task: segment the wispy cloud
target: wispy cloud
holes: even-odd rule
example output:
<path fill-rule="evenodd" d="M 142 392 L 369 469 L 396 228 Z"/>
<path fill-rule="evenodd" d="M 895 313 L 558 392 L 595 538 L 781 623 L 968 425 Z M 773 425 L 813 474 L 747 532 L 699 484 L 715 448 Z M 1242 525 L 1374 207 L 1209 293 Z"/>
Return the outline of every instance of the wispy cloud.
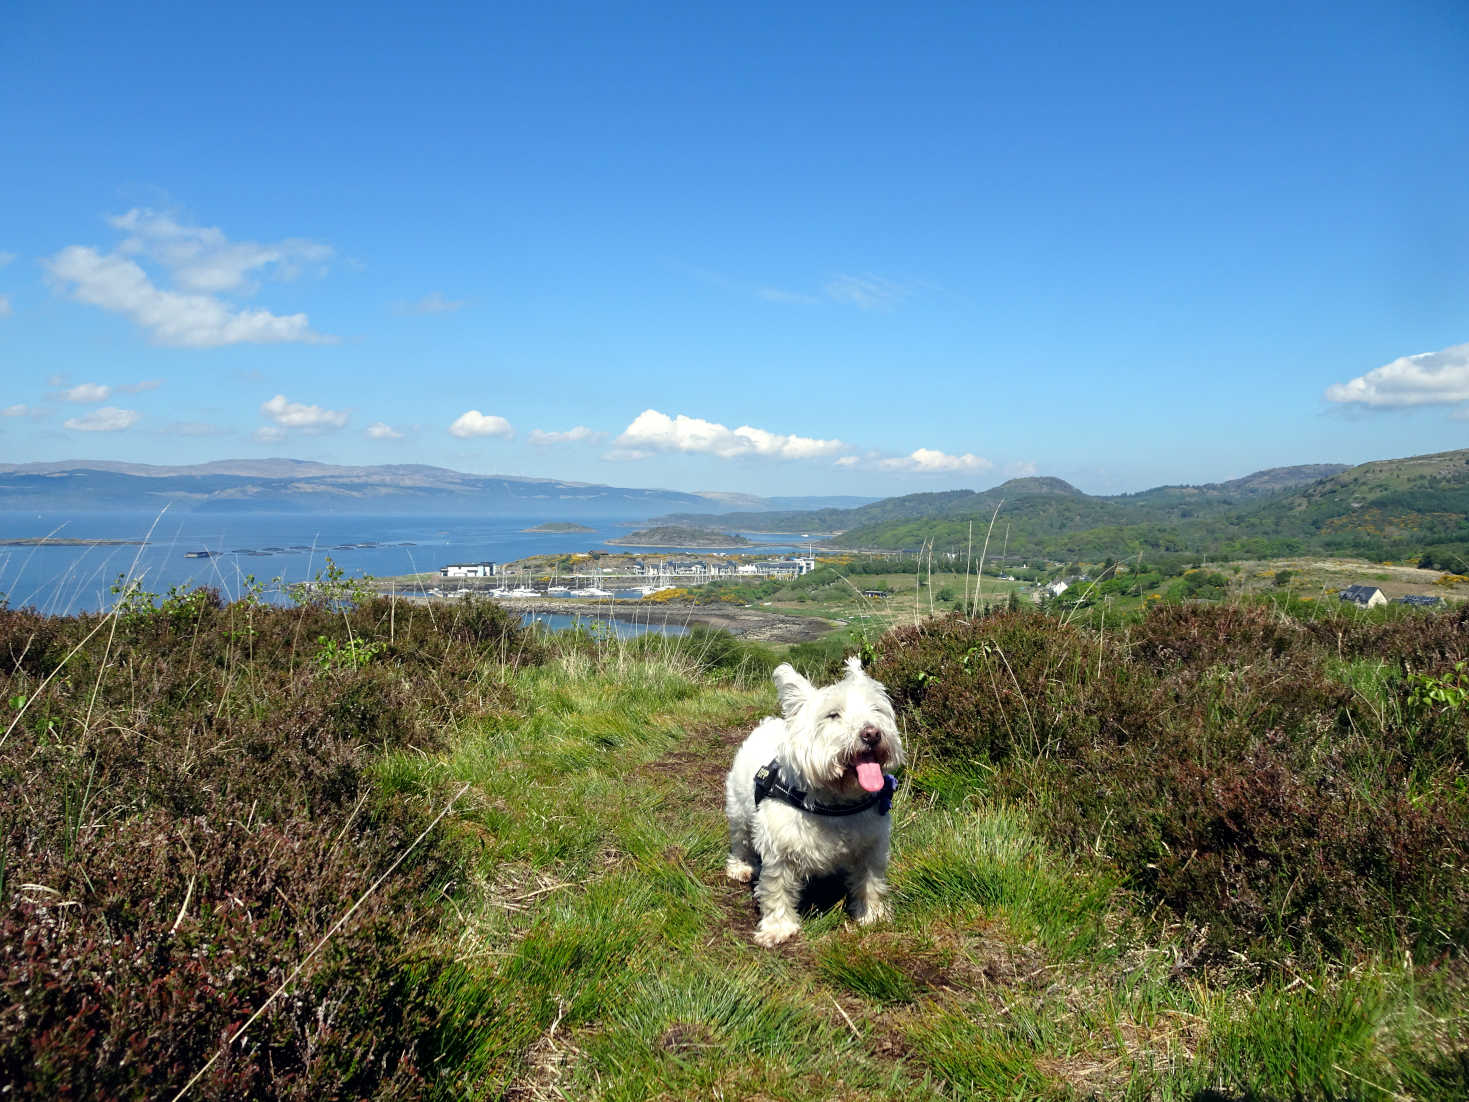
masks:
<path fill-rule="evenodd" d="M 132 383 L 111 385 L 94 382 L 88 382 L 71 385 L 62 376 L 52 376 L 48 383 L 53 389 L 49 396 L 52 400 L 81 404 L 93 404 L 105 401 L 115 393 L 135 394 L 154 390 L 161 386 L 161 380 L 153 379 Z"/>
<path fill-rule="evenodd" d="M 219 228 L 188 225 L 167 214 L 142 207 L 106 219 L 111 226 L 127 235 L 117 248 L 121 254 L 146 256 L 164 265 L 171 272 L 174 283 L 185 290 L 211 294 L 254 290 L 259 278 L 268 274 L 282 280 L 295 279 L 306 264 L 321 272 L 334 253 L 329 245 L 300 238 L 289 238 L 278 242 L 230 241 Z"/>
<path fill-rule="evenodd" d="M 1355 404 L 1378 408 L 1389 408 L 1439 404 L 1452 404 L 1469 401 L 1469 342 L 1438 351 L 1402 357 L 1347 382 L 1329 386 L 1324 393 L 1330 402 Z"/>
<path fill-rule="evenodd" d="M 4 408 L 0 415 L 11 418 L 29 416 L 34 416 L 39 412 L 32 407 L 24 403 L 15 403 Z"/>
<path fill-rule="evenodd" d="M 151 210 L 137 209 L 108 219 L 111 226 L 127 235 L 110 253 L 85 245 L 72 245 L 41 261 L 49 281 L 74 300 L 128 317 L 159 344 L 182 347 L 215 347 L 237 343 L 332 342 L 335 338 L 312 331 L 307 314 L 279 315 L 227 301 L 222 295 L 251 295 L 258 287 L 259 279 L 268 273 L 278 279 L 293 279 L 305 264 L 322 265 L 331 255 L 330 247 L 298 238 L 271 244 L 229 241 L 218 228 L 189 226 Z M 164 271 L 174 288 L 160 287 L 139 260 L 147 260 Z"/>
<path fill-rule="evenodd" d="M 793 304 L 815 304 L 821 301 L 818 296 L 804 293 L 789 291 L 771 287 L 763 287 L 756 290 L 757 297 L 770 302 Z"/>
<path fill-rule="evenodd" d="M 578 424 L 569 430 L 559 431 L 532 430 L 527 440 L 533 445 L 548 446 L 575 443 L 599 443 L 605 438 L 605 434 Z"/>
<path fill-rule="evenodd" d="M 383 421 L 377 421 L 366 429 L 366 434 L 369 438 L 377 440 L 391 440 L 402 439 L 404 434 L 394 429 Z"/>
<path fill-rule="evenodd" d="M 487 415 L 474 408 L 460 415 L 449 427 L 450 434 L 460 438 L 471 438 L 488 436 L 510 438 L 514 433 L 512 426 L 505 418 L 495 415 Z"/>
<path fill-rule="evenodd" d="M 141 416 L 137 411 L 108 406 L 103 406 L 80 417 L 66 419 L 63 423 L 65 428 L 78 431 L 93 432 L 109 432 L 126 430 L 138 422 Z"/>
<path fill-rule="evenodd" d="M 678 261 L 669 261 L 672 267 L 699 282 L 739 294 L 753 296 L 767 302 L 791 305 L 815 305 L 828 302 L 854 307 L 866 311 L 889 311 L 914 293 L 914 285 L 910 282 L 901 283 L 872 273 L 857 274 L 839 273 L 831 275 L 818 290 L 795 290 L 769 283 L 755 283 L 734 277 L 719 271 Z"/>
<path fill-rule="evenodd" d="M 754 456 L 789 459 L 806 459 L 830 455 L 847 448 L 840 440 L 825 440 L 791 434 L 780 434 L 749 426 L 741 426 L 732 430 L 721 424 L 680 414 L 673 417 L 649 408 L 639 415 L 615 441 L 616 449 L 608 458 L 642 458 L 643 454 L 654 451 L 710 454 L 723 458 Z"/>
<path fill-rule="evenodd" d="M 416 301 L 410 302 L 400 302 L 394 305 L 394 313 L 410 315 L 429 315 L 456 312 L 466 304 L 465 299 L 449 300 L 442 293 L 435 291 Z"/>
<path fill-rule="evenodd" d="M 12 262 L 16 259 L 16 253 L 5 251 L 0 251 L 0 268 L 3 268 Z"/>
<path fill-rule="evenodd" d="M 107 400 L 112 392 L 112 388 L 106 385 L 94 383 L 84 383 L 69 388 L 59 395 L 64 401 L 83 404 L 93 404 Z"/>
<path fill-rule="evenodd" d="M 0 295 L 0 318 L 10 317 L 13 312 L 13 308 L 8 295 Z"/>
<path fill-rule="evenodd" d="M 343 428 L 349 419 L 348 412 L 327 409 L 317 405 L 289 401 L 280 393 L 260 405 L 260 412 L 273 423 L 269 428 L 279 429 L 283 435 L 286 430 L 298 429 L 308 433 L 316 433 Z M 269 439 L 279 439 L 282 437 L 272 435 Z"/>
<path fill-rule="evenodd" d="M 869 274 L 859 276 L 843 274 L 834 277 L 827 282 L 824 288 L 827 297 L 836 302 L 854 306 L 865 311 L 881 311 L 893 308 L 896 304 L 909 296 L 908 289 L 889 280 Z"/>

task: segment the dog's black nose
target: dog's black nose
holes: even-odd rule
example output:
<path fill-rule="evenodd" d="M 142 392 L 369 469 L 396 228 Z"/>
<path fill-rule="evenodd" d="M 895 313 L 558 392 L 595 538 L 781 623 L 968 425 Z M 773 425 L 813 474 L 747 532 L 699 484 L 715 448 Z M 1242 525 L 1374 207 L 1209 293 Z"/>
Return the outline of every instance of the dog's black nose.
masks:
<path fill-rule="evenodd" d="M 861 741 L 868 747 L 874 746 L 881 740 L 881 732 L 875 726 L 869 725 L 862 728 L 859 734 Z"/>

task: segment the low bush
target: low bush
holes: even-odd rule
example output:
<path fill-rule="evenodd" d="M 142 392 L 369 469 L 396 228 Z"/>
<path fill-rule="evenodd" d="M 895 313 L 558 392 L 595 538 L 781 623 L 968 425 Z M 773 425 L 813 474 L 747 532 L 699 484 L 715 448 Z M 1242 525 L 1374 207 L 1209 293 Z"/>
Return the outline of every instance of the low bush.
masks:
<path fill-rule="evenodd" d="M 1469 717 L 1455 703 L 1467 633 L 1458 613 L 1408 622 L 1346 615 L 1296 620 L 1269 606 L 1193 605 L 1155 607 L 1141 622 L 1099 633 L 1028 611 L 973 620 L 955 616 L 896 631 L 883 640 L 874 672 L 887 686 L 944 774 L 979 760 L 999 793 L 1035 804 L 1051 837 L 1074 848 L 1106 852 L 1130 884 L 1205 928 L 1214 959 L 1238 952 L 1262 961 L 1340 959 L 1360 953 L 1412 950 L 1419 959 L 1462 951 L 1469 942 L 1469 883 L 1461 872 L 1469 852 Z M 1383 671 L 1368 690 L 1337 674 L 1343 664 L 1370 661 Z"/>
<path fill-rule="evenodd" d="M 131 597 L 114 617 L 51 618 L 27 611 L 0 610 L 1 789 L 14 796 L 0 812 L 0 1078 L 12 1097 L 169 1097 L 218 1054 L 194 1092 L 204 1098 L 413 1098 L 431 1090 L 442 1009 L 432 992 L 449 962 L 425 956 L 411 916 L 434 913 L 419 902 L 448 875 L 449 856 L 431 833 L 308 963 L 312 948 L 416 839 L 435 809 L 421 797 L 381 795 L 370 771 L 385 749 L 436 746 L 447 723 L 499 703 L 496 671 L 506 663 L 538 660 L 541 645 L 493 604 L 412 607 L 381 600 L 273 608 L 199 591 L 153 602 Z M 224 1043 L 303 963 L 301 972 L 237 1044 Z"/>

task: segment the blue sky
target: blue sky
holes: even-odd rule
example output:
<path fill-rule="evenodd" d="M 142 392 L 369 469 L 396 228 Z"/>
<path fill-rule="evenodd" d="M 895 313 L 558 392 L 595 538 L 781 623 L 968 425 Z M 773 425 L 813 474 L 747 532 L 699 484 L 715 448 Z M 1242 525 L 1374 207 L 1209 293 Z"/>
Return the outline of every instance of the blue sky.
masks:
<path fill-rule="evenodd" d="M 21 0 L 0 25 L 0 149 L 0 463 L 88 457 L 168 464 L 278 455 L 348 464 L 407 463 L 628 485 L 781 494 L 887 494 L 996 484 L 1017 474 L 1057 475 L 1094 494 L 1223 479 L 1282 464 L 1361 461 L 1469 446 L 1469 11 L 1462 0 L 1360 2 L 863 4 L 87 5 Z"/>

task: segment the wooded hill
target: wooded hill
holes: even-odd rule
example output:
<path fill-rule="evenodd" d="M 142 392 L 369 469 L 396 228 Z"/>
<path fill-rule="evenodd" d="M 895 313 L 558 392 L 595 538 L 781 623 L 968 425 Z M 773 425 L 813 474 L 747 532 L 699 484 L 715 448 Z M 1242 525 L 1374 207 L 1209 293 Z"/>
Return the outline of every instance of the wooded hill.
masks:
<path fill-rule="evenodd" d="M 1091 496 L 1056 478 L 1017 478 L 990 490 L 919 494 L 887 499 L 857 509 L 730 515 L 723 522 L 748 531 L 827 533 L 828 546 L 911 551 L 930 543 L 937 551 L 977 552 L 995 516 L 989 551 L 1059 559 L 1117 557 L 1140 553 L 1177 552 L 1223 557 L 1271 557 L 1314 552 L 1380 558 L 1425 558 L 1427 565 L 1459 570 L 1469 565 L 1469 450 L 1366 463 L 1355 467 L 1320 465 L 1269 469 L 1227 482 L 1194 486 L 1163 486 L 1131 495 Z"/>

